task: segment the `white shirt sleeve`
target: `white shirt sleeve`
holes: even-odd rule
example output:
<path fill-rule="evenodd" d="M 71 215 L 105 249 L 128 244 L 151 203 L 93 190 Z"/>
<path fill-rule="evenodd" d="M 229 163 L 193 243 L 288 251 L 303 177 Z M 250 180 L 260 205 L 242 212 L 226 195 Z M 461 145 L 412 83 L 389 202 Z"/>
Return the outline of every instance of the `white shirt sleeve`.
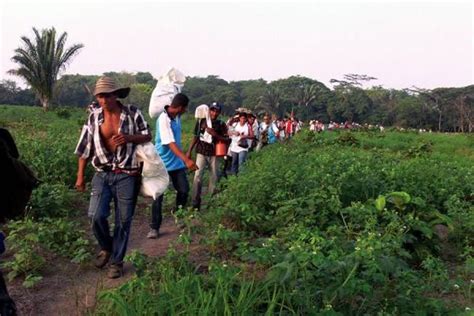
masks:
<path fill-rule="evenodd" d="M 160 136 L 162 145 L 167 145 L 173 142 L 175 142 L 175 140 L 171 127 L 171 121 L 168 115 L 165 110 L 165 112 L 162 112 L 158 119 L 159 131 Z"/>

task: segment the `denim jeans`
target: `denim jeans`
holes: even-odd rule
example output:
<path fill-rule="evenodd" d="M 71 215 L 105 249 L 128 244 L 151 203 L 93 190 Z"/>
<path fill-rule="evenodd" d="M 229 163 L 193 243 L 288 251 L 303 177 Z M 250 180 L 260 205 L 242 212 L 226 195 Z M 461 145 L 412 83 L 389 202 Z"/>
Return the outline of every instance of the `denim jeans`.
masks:
<path fill-rule="evenodd" d="M 195 174 L 193 182 L 192 195 L 192 203 L 193 207 L 199 207 L 201 203 L 202 179 L 203 174 L 208 165 L 209 167 L 209 175 L 208 194 L 212 194 L 214 192 L 217 181 L 218 163 L 218 157 L 214 156 L 206 156 L 198 153 L 196 157 L 196 164 L 199 169 L 195 171 Z"/>
<path fill-rule="evenodd" d="M 179 170 L 168 171 L 171 180 L 174 187 L 177 192 L 176 201 L 176 210 L 179 206 L 186 207 L 187 201 L 189 190 L 189 185 L 186 174 L 186 169 L 177 169 Z M 152 207 L 152 216 L 151 221 L 150 228 L 154 229 L 159 230 L 162 220 L 162 206 L 164 194 L 162 194 L 153 202 Z"/>
<path fill-rule="evenodd" d="M 247 155 L 248 152 L 246 151 L 242 151 L 238 153 L 231 151 L 232 159 L 232 163 L 231 172 L 236 175 L 238 172 L 241 165 L 245 162 Z"/>
<path fill-rule="evenodd" d="M 102 250 L 111 252 L 111 264 L 121 264 L 125 255 L 129 238 L 132 218 L 134 214 L 136 204 L 138 177 L 128 175 L 123 173 L 117 174 L 110 172 L 96 172 L 92 180 L 92 189 L 88 215 L 92 217 L 92 226 L 94 234 Z M 110 231 L 108 219 L 110 215 L 110 201 L 114 200 L 115 214 L 115 222 L 113 236 L 110 236 Z"/>

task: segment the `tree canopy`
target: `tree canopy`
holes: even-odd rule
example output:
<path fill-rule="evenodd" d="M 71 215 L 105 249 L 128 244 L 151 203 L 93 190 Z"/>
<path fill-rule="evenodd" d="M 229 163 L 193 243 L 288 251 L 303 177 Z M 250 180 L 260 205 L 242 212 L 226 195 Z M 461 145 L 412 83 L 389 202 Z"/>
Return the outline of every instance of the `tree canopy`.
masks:
<path fill-rule="evenodd" d="M 83 44 L 75 44 L 66 48 L 67 33 L 65 32 L 58 36 L 55 28 L 45 29 L 39 31 L 33 27 L 34 38 L 32 39 L 22 35 L 21 40 L 23 45 L 15 50 L 15 54 L 11 60 L 18 65 L 18 68 L 10 70 L 9 73 L 20 77 L 28 83 L 36 94 L 44 108 L 47 109 L 52 99 L 57 78 L 61 71 L 65 70 L 66 66 L 79 51 L 83 48 Z"/>
<path fill-rule="evenodd" d="M 270 82 L 262 79 L 235 81 L 228 82 L 215 75 L 204 77 L 188 77 L 183 90 L 191 99 L 190 108 L 191 113 L 199 105 L 217 101 L 223 104 L 223 113 L 229 115 L 237 108 L 243 106 L 251 109 L 259 115 L 265 113 L 274 114 L 280 117 L 287 116 L 293 112 L 296 117 L 303 120 L 316 119 L 326 122 L 330 120 L 340 122 L 349 121 L 390 126 L 410 127 L 446 131 L 472 132 L 474 119 L 474 85 L 460 88 L 439 88 L 428 90 L 414 87 L 406 90 L 387 89 L 381 86 L 363 87 L 362 82 L 367 82 L 375 78 L 365 75 L 349 74 L 340 80 L 332 79 L 332 89 L 314 79 L 301 76 L 294 76 Z M 56 83 L 53 104 L 68 106 L 84 107 L 94 99 L 90 92 L 100 75 L 75 75 L 63 75 Z M 156 79 L 148 72 L 108 72 L 103 74 L 114 78 L 120 86 L 131 86 L 131 93 L 124 102 L 134 104 L 146 112 L 148 107 L 151 94 L 156 84 Z M 33 89 L 20 89 L 13 81 L 1 81 L 0 86 L 0 104 L 35 104 Z"/>

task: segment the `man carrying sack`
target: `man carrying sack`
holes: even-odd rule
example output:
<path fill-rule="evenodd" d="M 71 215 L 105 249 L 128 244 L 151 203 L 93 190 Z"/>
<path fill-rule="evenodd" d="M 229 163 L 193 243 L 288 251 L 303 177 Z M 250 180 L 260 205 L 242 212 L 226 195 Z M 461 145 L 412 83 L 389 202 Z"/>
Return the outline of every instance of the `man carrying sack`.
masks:
<path fill-rule="evenodd" d="M 100 107 L 93 110 L 83 128 L 75 153 L 79 157 L 76 187 L 78 191 L 85 191 L 84 173 L 87 162 L 90 160 L 96 172 L 92 180 L 92 189 L 88 215 L 92 218 L 92 226 L 94 234 L 101 248 L 95 263 L 96 267 L 103 268 L 110 262 L 108 273 L 108 278 L 117 278 L 123 276 L 123 259 L 125 255 L 131 227 L 131 223 L 136 204 L 136 196 L 138 188 L 139 165 L 135 153 L 136 145 L 150 141 L 151 137 L 148 125 L 139 109 L 131 105 L 126 106 L 119 102 L 116 98 L 126 98 L 131 88 L 120 88 L 110 77 L 102 77 L 97 81 L 94 93 Z M 110 234 L 108 219 L 110 215 L 110 203 L 113 198 L 115 205 L 115 224 L 113 238 Z"/>
<path fill-rule="evenodd" d="M 187 152 L 187 156 L 191 159 L 191 154 L 194 147 L 196 146 L 196 164 L 198 168 L 194 176 L 192 192 L 192 204 L 193 208 L 200 210 L 201 202 L 202 176 L 207 166 L 209 166 L 210 173 L 209 176 L 209 180 L 208 193 L 212 195 L 217 184 L 218 174 L 218 158 L 216 154 L 216 145 L 218 141 L 224 142 L 228 142 L 227 132 L 227 128 L 224 122 L 220 121 L 218 118 L 221 112 L 221 105 L 214 101 L 209 108 L 210 127 L 205 119 L 199 119 L 196 123 L 194 133 L 194 137 Z M 207 133 L 210 137 L 210 139 L 206 139 Z"/>

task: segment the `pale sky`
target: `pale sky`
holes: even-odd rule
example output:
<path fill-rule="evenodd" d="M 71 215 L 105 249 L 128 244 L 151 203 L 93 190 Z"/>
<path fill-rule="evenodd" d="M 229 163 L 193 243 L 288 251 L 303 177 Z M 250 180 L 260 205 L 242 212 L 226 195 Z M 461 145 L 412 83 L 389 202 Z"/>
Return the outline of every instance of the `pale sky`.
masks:
<path fill-rule="evenodd" d="M 14 49 L 20 45 L 20 35 L 33 36 L 32 27 L 40 29 L 53 26 L 60 32 L 68 32 L 68 43 L 83 43 L 85 47 L 66 69 L 66 74 L 101 74 L 107 71 L 150 71 L 156 78 L 172 66 L 191 76 L 217 75 L 226 80 L 242 80 L 263 78 L 270 81 L 294 75 L 308 76 L 329 85 L 330 78 L 341 79 L 345 73 L 367 74 L 380 79 L 373 84 L 380 84 L 388 88 L 404 88 L 414 86 L 426 88 L 466 86 L 474 83 L 473 2 L 424 2 L 413 3 L 409 1 L 345 2 L 338 1 L 288 2 L 275 1 L 241 2 L 175 2 L 83 0 L 79 2 L 51 1 L 0 0 L 0 79 L 15 79 L 5 73 L 16 66 L 11 61 Z"/>

